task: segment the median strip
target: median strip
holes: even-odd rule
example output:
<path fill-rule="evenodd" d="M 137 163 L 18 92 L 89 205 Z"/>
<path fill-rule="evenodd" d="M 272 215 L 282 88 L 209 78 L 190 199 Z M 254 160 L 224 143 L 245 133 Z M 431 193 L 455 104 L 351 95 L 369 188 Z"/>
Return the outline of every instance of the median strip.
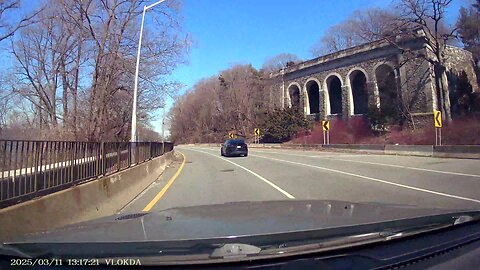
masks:
<path fill-rule="evenodd" d="M 184 166 L 186 161 L 186 158 L 184 154 L 178 151 L 175 151 L 179 153 L 183 156 L 183 161 L 181 165 L 175 174 L 167 183 L 162 189 L 154 198 L 142 211 L 146 211 L 144 212 L 150 211 L 153 207 L 163 196 L 173 183 L 177 177 L 178 177 Z"/>

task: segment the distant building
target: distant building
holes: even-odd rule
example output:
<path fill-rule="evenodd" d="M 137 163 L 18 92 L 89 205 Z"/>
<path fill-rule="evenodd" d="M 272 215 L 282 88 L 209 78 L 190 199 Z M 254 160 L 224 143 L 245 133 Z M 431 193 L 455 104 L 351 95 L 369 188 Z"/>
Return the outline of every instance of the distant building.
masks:
<path fill-rule="evenodd" d="M 376 41 L 326 55 L 291 66 L 270 75 L 273 82 L 271 100 L 277 108 L 294 107 L 302 109 L 309 118 L 318 120 L 337 117 L 346 118 L 367 114 L 370 108 L 377 108 L 381 111 L 403 108 L 415 119 L 421 120 L 431 116 L 434 109 L 440 109 L 439 100 L 435 83 L 432 64 L 422 58 L 418 58 L 408 61 L 404 65 L 405 56 L 398 47 L 386 41 Z M 474 67 L 474 61 L 471 53 L 457 47 L 447 46 L 446 54 L 448 74 L 456 76 L 464 71 L 474 91 L 479 92 Z M 402 39 L 402 46 L 416 52 L 421 52 L 428 56 L 426 48 L 427 44 L 425 38 L 419 37 L 414 38 Z"/>

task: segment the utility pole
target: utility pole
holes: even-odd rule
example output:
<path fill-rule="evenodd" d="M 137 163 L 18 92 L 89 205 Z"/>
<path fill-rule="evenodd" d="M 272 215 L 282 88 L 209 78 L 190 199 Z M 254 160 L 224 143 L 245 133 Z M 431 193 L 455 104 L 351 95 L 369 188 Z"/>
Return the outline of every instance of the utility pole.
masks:
<path fill-rule="evenodd" d="M 285 107 L 285 84 L 284 79 L 285 67 L 282 67 L 281 73 L 282 75 L 282 96 L 281 94 L 282 99 L 281 108 L 284 109 Z"/>

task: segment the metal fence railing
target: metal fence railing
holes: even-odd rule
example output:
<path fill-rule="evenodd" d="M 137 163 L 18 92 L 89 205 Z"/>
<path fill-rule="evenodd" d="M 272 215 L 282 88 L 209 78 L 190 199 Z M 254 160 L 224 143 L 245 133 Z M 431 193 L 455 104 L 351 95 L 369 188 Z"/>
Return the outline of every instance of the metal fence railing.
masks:
<path fill-rule="evenodd" d="M 138 142 L 134 143 L 122 142 L 83 142 L 61 141 L 34 141 L 0 140 L 0 209 L 24 201 L 58 191 L 79 183 L 117 172 L 155 158 L 173 150 L 173 143 L 167 142 Z"/>

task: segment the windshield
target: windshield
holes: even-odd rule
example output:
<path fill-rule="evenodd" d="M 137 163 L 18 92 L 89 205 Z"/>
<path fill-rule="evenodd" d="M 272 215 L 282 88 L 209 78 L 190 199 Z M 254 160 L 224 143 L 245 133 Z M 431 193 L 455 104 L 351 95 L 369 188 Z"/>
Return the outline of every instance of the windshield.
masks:
<path fill-rule="evenodd" d="M 480 209 L 480 38 L 478 29 L 480 9 L 477 2 L 389 0 L 333 1 L 304 0 L 279 4 L 273 1 L 142 0 L 44 0 L 32 4 L 26 0 L 0 0 L 0 240 L 7 248 L 9 243 L 70 243 L 129 242 L 142 243 L 168 241 L 173 247 L 177 241 L 207 241 L 214 250 L 233 238 L 255 247 L 282 245 L 276 241 L 308 242 L 302 233 L 314 231 L 314 241 L 357 234 L 379 233 L 380 237 L 401 219 L 404 226 L 437 226 L 420 218 L 447 214 L 445 224 L 465 219 L 474 220 L 474 212 Z"/>

